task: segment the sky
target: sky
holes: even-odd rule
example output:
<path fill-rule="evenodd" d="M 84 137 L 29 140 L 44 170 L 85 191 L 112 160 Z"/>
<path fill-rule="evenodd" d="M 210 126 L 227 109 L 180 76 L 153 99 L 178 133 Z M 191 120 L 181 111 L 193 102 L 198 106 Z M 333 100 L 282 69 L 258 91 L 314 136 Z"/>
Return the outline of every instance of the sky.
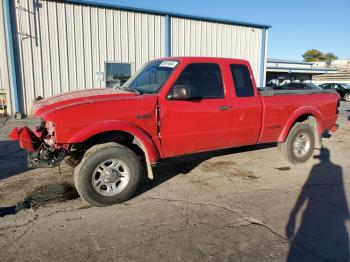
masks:
<path fill-rule="evenodd" d="M 323 52 L 332 52 L 341 59 L 350 58 L 350 0 L 243 0 L 135 0 L 90 0 L 93 2 L 112 3 L 125 6 L 181 13 L 185 14 L 243 21 L 252 23 L 267 24 L 272 26 L 269 30 L 268 53 L 268 57 L 273 58 L 298 60 L 302 60 L 302 54 L 309 49 L 317 49 Z"/>

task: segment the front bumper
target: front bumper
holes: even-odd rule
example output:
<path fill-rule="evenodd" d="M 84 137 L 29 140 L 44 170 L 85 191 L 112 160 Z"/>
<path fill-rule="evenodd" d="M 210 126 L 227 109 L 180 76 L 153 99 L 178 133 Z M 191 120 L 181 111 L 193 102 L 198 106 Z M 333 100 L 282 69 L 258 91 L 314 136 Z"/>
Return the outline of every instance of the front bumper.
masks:
<path fill-rule="evenodd" d="M 38 137 L 37 134 L 27 127 L 24 127 L 18 128 L 17 127 L 13 129 L 9 136 L 13 141 L 18 141 L 21 148 L 26 150 L 30 152 L 33 152 L 37 150 L 40 145 L 41 139 L 41 137 Z"/>
<path fill-rule="evenodd" d="M 66 154 L 66 150 L 53 147 L 45 143 L 45 137 L 47 133 L 39 128 L 37 128 L 33 131 L 27 127 L 23 127 L 19 128 L 14 128 L 9 137 L 14 141 L 18 141 L 21 148 L 28 151 L 28 160 L 27 164 L 29 168 L 48 167 L 54 167 L 58 165 L 64 158 Z"/>

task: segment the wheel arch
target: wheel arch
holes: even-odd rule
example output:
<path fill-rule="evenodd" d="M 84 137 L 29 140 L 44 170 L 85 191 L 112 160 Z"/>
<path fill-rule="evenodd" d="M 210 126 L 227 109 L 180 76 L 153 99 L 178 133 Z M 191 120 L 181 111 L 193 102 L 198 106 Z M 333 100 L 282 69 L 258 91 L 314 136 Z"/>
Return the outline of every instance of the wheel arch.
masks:
<path fill-rule="evenodd" d="M 313 107 L 302 107 L 296 111 L 290 116 L 279 137 L 278 142 L 283 143 L 281 142 L 285 142 L 291 130 L 296 123 L 300 123 L 306 121 L 313 127 L 315 136 L 315 146 L 316 148 L 320 148 L 322 147 L 321 140 L 321 136 L 323 132 L 324 129 L 322 119 L 322 115 L 320 111 Z"/>
<path fill-rule="evenodd" d="M 148 133 L 134 124 L 122 121 L 115 120 L 111 121 L 107 121 L 93 124 L 81 130 L 72 137 L 68 142 L 70 144 L 75 144 L 82 143 L 86 142 L 95 138 L 101 137 L 105 138 L 105 142 L 109 142 L 107 136 L 108 135 L 119 135 L 124 137 L 122 138 L 130 139 L 132 138 L 137 146 L 141 149 L 144 154 L 147 166 L 148 176 L 149 178 L 153 178 L 153 174 L 152 169 L 150 165 L 156 162 L 160 159 L 160 153 L 156 145 L 151 138 Z"/>

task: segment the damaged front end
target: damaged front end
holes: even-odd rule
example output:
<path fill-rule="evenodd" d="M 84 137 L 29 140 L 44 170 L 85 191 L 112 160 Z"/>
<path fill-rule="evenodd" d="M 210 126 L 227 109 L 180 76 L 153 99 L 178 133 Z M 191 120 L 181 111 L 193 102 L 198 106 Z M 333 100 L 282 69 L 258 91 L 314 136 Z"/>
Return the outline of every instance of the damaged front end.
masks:
<path fill-rule="evenodd" d="M 52 167 L 58 166 L 59 164 L 64 158 L 68 149 L 63 146 L 59 146 L 55 144 L 54 137 L 54 126 L 52 122 L 47 122 L 49 123 L 42 122 L 41 125 L 33 130 L 27 127 L 14 128 L 9 137 L 14 141 L 18 141 L 21 148 L 28 151 L 28 160 L 27 164 L 29 168 Z"/>

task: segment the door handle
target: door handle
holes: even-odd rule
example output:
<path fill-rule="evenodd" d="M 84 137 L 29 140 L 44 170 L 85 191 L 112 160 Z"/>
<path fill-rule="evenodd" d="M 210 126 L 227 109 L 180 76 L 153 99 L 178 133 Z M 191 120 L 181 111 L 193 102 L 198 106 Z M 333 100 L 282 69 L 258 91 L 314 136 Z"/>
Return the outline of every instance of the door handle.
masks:
<path fill-rule="evenodd" d="M 219 111 L 226 111 L 231 109 L 233 107 L 228 105 L 227 105 L 223 105 L 219 107 Z"/>

